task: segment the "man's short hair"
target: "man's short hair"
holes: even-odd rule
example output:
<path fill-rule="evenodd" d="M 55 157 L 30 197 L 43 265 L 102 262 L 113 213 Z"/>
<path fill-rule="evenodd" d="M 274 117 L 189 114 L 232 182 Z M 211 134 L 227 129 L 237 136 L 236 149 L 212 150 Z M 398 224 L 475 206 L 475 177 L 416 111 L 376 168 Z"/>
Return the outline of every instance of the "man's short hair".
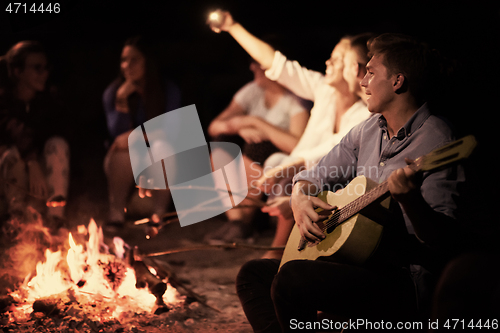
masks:
<path fill-rule="evenodd" d="M 433 92 L 435 92 L 441 75 L 441 60 L 437 51 L 433 50 L 426 44 L 406 35 L 390 33 L 385 33 L 374 38 L 368 42 L 369 56 L 382 55 L 382 60 L 384 65 L 387 69 L 388 75 L 392 75 L 400 73 L 404 75 L 406 84 L 402 89 L 404 91 L 408 90 L 418 104 L 421 104 L 429 99 Z"/>

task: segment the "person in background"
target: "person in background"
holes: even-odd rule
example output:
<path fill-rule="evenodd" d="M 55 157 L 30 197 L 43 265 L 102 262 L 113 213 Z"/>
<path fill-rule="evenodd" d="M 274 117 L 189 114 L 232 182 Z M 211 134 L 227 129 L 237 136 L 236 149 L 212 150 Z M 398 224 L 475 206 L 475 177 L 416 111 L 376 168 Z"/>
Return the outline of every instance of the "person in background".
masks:
<path fill-rule="evenodd" d="M 179 88 L 170 80 L 164 77 L 161 72 L 161 63 L 153 46 L 153 42 L 142 36 L 136 36 L 127 40 L 122 50 L 120 65 L 120 77 L 108 86 L 103 95 L 103 103 L 106 116 L 108 130 L 112 141 L 104 160 L 104 168 L 108 183 L 109 201 L 109 211 L 108 220 L 105 225 L 106 229 L 114 231 L 123 226 L 125 221 L 125 211 L 127 200 L 135 183 L 128 150 L 128 136 L 133 129 L 147 121 L 166 112 L 179 108 L 181 101 Z M 154 207 L 151 218 L 154 222 L 158 222 L 168 207 L 170 196 L 170 192 L 159 190 L 153 195 Z"/>
<path fill-rule="evenodd" d="M 237 92 L 228 107 L 218 116 L 213 120 L 208 129 L 208 133 L 212 137 L 212 141 L 233 142 L 239 144 L 242 149 L 244 162 L 248 185 L 251 185 L 251 181 L 261 176 L 263 172 L 263 163 L 272 153 L 280 151 L 290 153 L 298 142 L 306 126 L 309 114 L 302 104 L 301 100 L 275 81 L 269 80 L 258 63 L 252 60 L 250 68 L 254 75 L 254 80 L 243 87 Z M 226 212 L 229 222 L 207 237 L 210 242 L 228 242 L 248 237 L 252 233 L 251 222 L 256 208 L 233 209 Z M 247 198 L 242 204 L 251 205 L 251 199 L 258 200 L 262 193 L 259 189 L 250 189 Z"/>
<path fill-rule="evenodd" d="M 305 167 L 311 167 L 333 147 L 354 126 L 370 116 L 365 104 L 360 97 L 359 88 L 348 83 L 343 77 L 344 67 L 344 55 L 350 47 L 350 38 L 342 38 L 333 50 L 330 57 L 326 62 L 326 70 L 324 74 L 302 67 L 298 62 L 289 60 L 283 54 L 250 33 L 240 24 L 234 20 L 229 12 L 219 12 L 221 19 L 217 24 L 211 23 L 211 27 L 215 32 L 226 31 L 234 38 L 265 71 L 267 77 L 279 83 L 301 98 L 312 101 L 314 105 L 311 111 L 311 115 L 303 135 L 293 150 L 289 154 L 277 153 L 272 155 L 265 161 L 265 176 L 255 180 L 255 185 L 263 188 L 267 193 L 271 193 L 273 188 L 278 189 L 286 185 L 297 171 Z M 293 224 L 289 223 L 291 216 L 289 213 L 286 217 L 278 220 L 277 232 L 272 245 L 283 245 Z M 279 187 L 273 186 L 279 178 L 286 178 Z M 281 199 L 277 201 L 270 201 L 270 205 L 277 206 L 284 202 Z M 277 197 L 282 197 L 286 192 L 285 188 L 282 193 L 273 193 Z M 279 253 L 266 253 L 265 256 L 279 256 Z M 367 34 L 365 41 L 369 38 Z"/>
<path fill-rule="evenodd" d="M 34 41 L 22 41 L 13 46 L 4 57 L 3 62 L 6 68 L 7 78 L 1 94 L 1 117 L 0 122 L 2 151 L 1 164 L 4 194 L 9 204 L 10 214 L 23 212 L 26 203 L 34 204 L 38 209 L 48 205 L 48 215 L 51 219 L 52 226 L 61 226 L 64 222 L 64 207 L 67 195 L 69 179 L 69 145 L 62 136 L 67 130 L 61 105 L 54 96 L 54 93 L 47 90 L 46 85 L 49 74 L 48 60 L 43 45 Z"/>
<path fill-rule="evenodd" d="M 49 76 L 49 67 L 46 52 L 40 43 L 33 41 L 21 41 L 9 49 L 2 61 L 6 68 L 7 77 L 4 81 L 0 98 L 0 164 L 2 193 L 8 203 L 8 209 L 11 216 L 23 216 L 27 204 L 31 205 L 41 212 L 48 214 L 46 224 L 54 231 L 65 225 L 65 207 L 69 183 L 69 146 L 64 136 L 68 126 L 65 122 L 65 113 L 53 93 L 48 91 L 46 82 Z"/>
<path fill-rule="evenodd" d="M 291 192 L 291 178 L 300 168 L 311 167 L 314 162 L 306 159 L 307 155 L 303 155 L 304 157 L 305 165 L 295 163 L 293 156 L 284 157 L 289 160 L 293 168 L 286 168 L 286 166 L 278 166 L 267 170 L 266 174 L 260 179 L 257 183 L 270 194 L 267 205 L 262 208 L 262 211 L 277 218 L 277 229 L 271 246 L 281 246 L 285 245 L 288 239 L 289 235 L 294 223 L 292 211 L 289 203 Z M 359 84 L 366 72 L 365 66 L 369 59 L 368 54 L 367 42 L 371 38 L 375 36 L 371 33 L 364 33 L 358 35 L 343 37 L 349 41 L 349 45 L 345 52 L 343 60 L 343 77 L 348 87 L 349 92 L 356 93 L 366 104 L 366 95 L 363 88 Z M 331 137 L 331 144 L 343 137 L 349 125 L 347 125 Z M 265 253 L 263 258 L 280 258 L 283 251 L 274 250 Z M 308 154 L 311 150 L 304 150 L 304 154 Z M 298 155 L 300 152 L 293 151 Z M 324 146 L 320 149 L 328 148 Z"/>

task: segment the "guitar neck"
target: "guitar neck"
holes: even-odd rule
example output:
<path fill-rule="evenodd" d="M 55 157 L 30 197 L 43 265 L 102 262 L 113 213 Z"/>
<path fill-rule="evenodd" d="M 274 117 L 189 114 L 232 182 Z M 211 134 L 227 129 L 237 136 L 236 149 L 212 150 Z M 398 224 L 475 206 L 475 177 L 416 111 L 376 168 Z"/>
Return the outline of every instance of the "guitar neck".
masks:
<path fill-rule="evenodd" d="M 342 223 L 362 210 L 371 204 L 380 199 L 389 193 L 389 186 L 387 180 L 380 184 L 363 195 L 354 200 L 334 213 L 325 221 L 324 226 L 325 231 L 329 228 L 334 227 Z"/>

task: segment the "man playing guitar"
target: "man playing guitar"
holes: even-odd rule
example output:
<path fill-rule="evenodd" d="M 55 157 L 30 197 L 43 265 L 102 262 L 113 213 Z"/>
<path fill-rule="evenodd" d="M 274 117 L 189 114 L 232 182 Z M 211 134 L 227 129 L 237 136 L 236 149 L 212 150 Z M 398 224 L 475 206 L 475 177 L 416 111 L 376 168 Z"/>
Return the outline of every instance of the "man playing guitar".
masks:
<path fill-rule="evenodd" d="M 425 45 L 406 36 L 395 34 L 383 34 L 371 41 L 369 47 L 372 57 L 367 66 L 367 73 L 361 83 L 366 89 L 368 110 L 375 115 L 355 127 L 313 168 L 295 175 L 291 205 L 297 227 L 309 246 L 318 246 L 326 236 L 316 222 L 322 220 L 317 208 L 330 212 L 338 209 L 314 196 L 322 190 L 335 188 L 335 184 L 348 184 L 357 176 L 365 176 L 379 183 L 386 180 L 391 196 L 399 205 L 403 214 L 407 234 L 418 246 L 406 244 L 406 237 L 399 240 L 405 249 L 398 248 L 400 260 L 370 259 L 361 264 L 323 260 L 292 260 L 280 266 L 278 260 L 255 260 L 243 265 L 237 279 L 237 290 L 244 310 L 254 330 L 260 332 L 293 331 L 301 324 L 318 322 L 317 312 L 322 311 L 353 320 L 360 318 L 371 320 L 400 321 L 411 318 L 419 311 L 423 311 L 432 290 L 430 265 L 425 267 L 421 259 L 427 250 L 439 250 L 446 246 L 453 237 L 452 230 L 456 229 L 458 185 L 465 180 L 462 167 L 455 166 L 434 172 L 417 173 L 406 164 L 454 140 L 453 134 L 446 122 L 430 113 L 427 102 L 431 96 L 439 71 L 437 56 Z M 315 330 L 322 327 L 302 325 L 306 329 Z"/>

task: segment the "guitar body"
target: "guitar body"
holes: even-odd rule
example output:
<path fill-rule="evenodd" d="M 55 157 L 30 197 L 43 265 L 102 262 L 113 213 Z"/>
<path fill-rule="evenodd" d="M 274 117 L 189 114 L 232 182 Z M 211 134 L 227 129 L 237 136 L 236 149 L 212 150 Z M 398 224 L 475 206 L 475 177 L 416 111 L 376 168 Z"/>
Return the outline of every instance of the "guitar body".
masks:
<path fill-rule="evenodd" d="M 327 230 L 326 238 L 317 245 L 312 247 L 307 246 L 302 250 L 297 250 L 301 239 L 301 235 L 296 224 L 291 233 L 284 251 L 280 267 L 290 260 L 315 260 L 320 257 L 330 257 L 330 260 L 337 262 L 346 262 L 354 264 L 362 264 L 374 253 L 379 243 L 383 233 L 383 226 L 368 218 L 360 213 L 358 213 L 345 221 L 332 230 Z M 358 176 L 352 181 L 342 190 L 335 193 L 328 191 L 321 192 L 318 197 L 331 205 L 341 208 L 356 199 L 362 196 L 368 191 L 379 184 L 363 176 Z M 389 208 L 390 197 L 380 203 L 385 208 Z"/>

